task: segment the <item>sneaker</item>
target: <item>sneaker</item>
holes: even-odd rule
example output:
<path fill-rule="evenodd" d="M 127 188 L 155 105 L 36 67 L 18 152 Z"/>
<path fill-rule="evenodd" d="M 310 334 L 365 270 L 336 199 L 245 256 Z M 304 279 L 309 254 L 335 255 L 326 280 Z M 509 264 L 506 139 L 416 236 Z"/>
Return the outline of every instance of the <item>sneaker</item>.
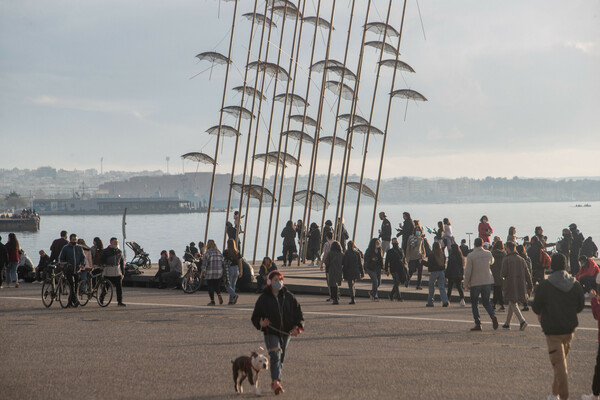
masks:
<path fill-rule="evenodd" d="M 403 302 L 403 298 L 400 297 L 398 298 L 397 299 L 398 302 Z"/>
<path fill-rule="evenodd" d="M 278 395 L 284 392 L 284 390 L 279 381 L 274 381 L 271 385 L 271 389 L 273 390 L 275 395 Z"/>
<path fill-rule="evenodd" d="M 461 299 L 459 304 L 461 307 L 465 307 L 465 300 L 463 299 Z"/>
<path fill-rule="evenodd" d="M 240 295 L 236 295 L 233 299 L 233 303 L 231 303 L 235 305 L 237 303 L 239 296 Z"/>
<path fill-rule="evenodd" d="M 392 301 L 393 303 L 394 299 L 394 298 L 390 293 L 389 297 L 390 301 Z"/>
<path fill-rule="evenodd" d="M 444 302 L 443 307 L 448 307 L 449 305 L 449 303 L 445 303 Z"/>
<path fill-rule="evenodd" d="M 379 302 L 379 298 L 378 297 L 374 297 L 374 299 L 372 299 L 376 302 Z"/>
<path fill-rule="evenodd" d="M 560 400 L 560 397 L 558 396 L 556 396 L 552 394 L 550 394 L 547 398 L 547 400 Z"/>
<path fill-rule="evenodd" d="M 469 330 L 471 331 L 482 331 L 481 324 L 479 323 L 477 323 L 474 327 Z"/>
<path fill-rule="evenodd" d="M 505 312 L 505 307 L 503 306 L 502 305 L 498 311 L 501 312 Z"/>
<path fill-rule="evenodd" d="M 126 307 L 126 304 L 122 303 L 118 303 L 118 306 L 122 307 Z"/>
<path fill-rule="evenodd" d="M 426 307 L 434 307 L 434 304 L 428 304 L 430 303 L 426 304 Z"/>
<path fill-rule="evenodd" d="M 521 310 L 522 311 L 529 311 L 529 307 L 528 306 L 524 306 Z"/>
<path fill-rule="evenodd" d="M 339 301 L 337 300 L 333 300 L 332 305 L 339 305 Z"/>
<path fill-rule="evenodd" d="M 592 394 L 587 395 L 585 394 L 581 396 L 581 400 L 600 400 L 600 396 L 596 396 Z"/>
<path fill-rule="evenodd" d="M 216 304 L 214 303 L 216 302 L 212 301 L 208 303 L 207 306 L 213 306 Z"/>
<path fill-rule="evenodd" d="M 328 298 L 327 297 L 326 302 L 331 302 L 332 300 L 332 298 Z"/>
<path fill-rule="evenodd" d="M 495 315 L 492 315 L 491 317 L 493 325 L 493 329 L 496 330 L 498 329 L 499 325 L 498 321 Z"/>
<path fill-rule="evenodd" d="M 523 321 L 520 325 L 520 331 L 524 331 L 528 325 L 526 321 Z"/>
<path fill-rule="evenodd" d="M 348 303 L 351 305 L 352 305 L 356 304 L 354 299 L 350 299 L 352 300 Z"/>
<path fill-rule="evenodd" d="M 420 286 L 417 286 L 416 289 L 417 290 L 421 290 L 424 289 Z"/>
<path fill-rule="evenodd" d="M 502 325 L 502 328 L 506 329 L 510 329 L 510 325 L 507 323 L 506 323 Z"/>
<path fill-rule="evenodd" d="M 19 284 L 17 281 L 15 284 L 15 288 L 19 288 Z M 588 296 L 589 298 L 589 295 Z"/>

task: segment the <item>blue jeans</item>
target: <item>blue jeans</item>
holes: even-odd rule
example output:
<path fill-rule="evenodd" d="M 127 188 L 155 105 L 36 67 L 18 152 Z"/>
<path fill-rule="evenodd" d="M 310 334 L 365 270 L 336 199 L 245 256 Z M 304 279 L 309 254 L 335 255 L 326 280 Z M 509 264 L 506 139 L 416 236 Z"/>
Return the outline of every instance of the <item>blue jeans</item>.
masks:
<path fill-rule="evenodd" d="M 366 271 L 370 278 L 372 282 L 372 289 L 369 293 L 370 295 L 376 299 L 378 298 L 378 287 L 380 286 L 381 280 L 381 270 L 379 269 L 375 271 L 370 270 L 366 270 Z"/>
<path fill-rule="evenodd" d="M 264 337 L 266 346 L 270 357 L 270 367 L 269 365 L 272 380 L 276 380 L 281 381 L 282 368 L 285 356 L 287 346 L 288 346 L 291 336 L 289 335 L 282 335 L 283 337 L 273 334 L 266 334 Z"/>
<path fill-rule="evenodd" d="M 481 295 L 481 300 L 484 307 L 490 316 L 493 316 L 495 313 L 491 305 L 489 300 L 491 291 L 491 285 L 482 285 L 470 287 L 470 296 L 473 316 L 476 324 L 480 324 L 480 316 L 478 308 L 478 304 L 480 293 Z"/>
<path fill-rule="evenodd" d="M 429 292 L 428 297 L 427 304 L 433 305 L 434 296 L 436 280 L 441 298 L 443 304 L 448 304 L 448 299 L 447 294 L 445 288 L 445 275 L 444 271 L 435 271 L 430 273 L 429 280 L 428 288 L 429 286 Z"/>
<path fill-rule="evenodd" d="M 239 268 L 236 264 L 235 266 L 230 266 L 229 269 L 229 280 L 228 287 L 227 287 L 230 297 L 228 302 L 232 303 L 236 295 L 236 285 L 239 275 Z"/>
<path fill-rule="evenodd" d="M 6 280 L 9 285 L 12 282 L 18 282 L 17 268 L 19 263 L 17 262 L 9 262 L 8 265 L 6 272 Z"/>

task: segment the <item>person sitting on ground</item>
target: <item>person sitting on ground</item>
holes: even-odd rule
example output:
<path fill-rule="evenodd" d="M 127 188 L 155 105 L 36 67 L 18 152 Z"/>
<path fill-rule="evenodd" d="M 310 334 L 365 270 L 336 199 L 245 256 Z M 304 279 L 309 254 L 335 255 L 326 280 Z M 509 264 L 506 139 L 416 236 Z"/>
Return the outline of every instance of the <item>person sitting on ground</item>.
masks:
<path fill-rule="evenodd" d="M 277 270 L 276 264 L 272 261 L 270 257 L 264 257 L 261 265 L 259 271 L 257 278 L 257 293 L 261 293 L 266 285 L 266 277 L 273 271 Z"/>
<path fill-rule="evenodd" d="M 170 270 L 169 260 L 169 256 L 166 250 L 161 250 L 160 257 L 158 263 L 158 270 L 155 275 L 154 280 L 159 282 L 159 288 L 161 289 L 166 288 L 165 280 L 165 276 Z"/>
<path fill-rule="evenodd" d="M 167 286 L 174 286 L 173 289 L 177 289 L 180 288 L 183 266 L 181 258 L 176 255 L 175 251 L 172 248 L 169 252 L 168 262 L 169 264 L 169 272 L 162 275 L 163 280 Z"/>
<path fill-rule="evenodd" d="M 36 281 L 39 282 L 43 282 L 46 278 L 47 271 L 51 261 L 50 262 L 50 258 L 43 249 L 39 251 L 40 259 L 38 265 L 35 269 L 36 275 Z"/>
<path fill-rule="evenodd" d="M 550 400 L 569 399 L 567 364 L 567 358 L 578 322 L 577 314 L 583 310 L 585 301 L 582 287 L 566 270 L 566 260 L 563 254 L 554 254 L 551 260 L 551 268 L 552 272 L 547 279 L 541 282 L 538 288 L 533 301 L 532 310 L 537 314 L 546 338 L 550 360 L 553 367 L 554 377 L 552 388 L 552 394 L 547 398 Z"/>
<path fill-rule="evenodd" d="M 585 256 L 580 256 L 578 260 L 579 262 L 579 271 L 575 277 L 582 286 L 585 293 L 588 293 L 592 290 L 597 290 L 597 286 L 596 281 L 597 277 L 600 272 L 600 269 L 593 259 Z"/>
<path fill-rule="evenodd" d="M 26 254 L 24 250 L 21 249 L 20 252 L 18 268 L 17 268 L 19 280 L 22 280 L 26 282 L 32 282 L 35 278 L 34 266 L 32 261 L 30 257 Z"/>

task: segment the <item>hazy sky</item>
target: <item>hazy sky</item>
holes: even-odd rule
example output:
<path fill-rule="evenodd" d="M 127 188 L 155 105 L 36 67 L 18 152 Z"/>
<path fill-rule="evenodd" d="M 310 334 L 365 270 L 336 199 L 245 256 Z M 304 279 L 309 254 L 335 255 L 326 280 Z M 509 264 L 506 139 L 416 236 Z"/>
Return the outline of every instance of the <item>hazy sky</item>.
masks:
<path fill-rule="evenodd" d="M 34 168 L 47 165 L 69 169 L 98 168 L 104 156 L 104 169 L 166 169 L 165 157 L 171 157 L 171 172 L 182 171 L 181 154 L 194 150 L 214 154 L 215 141 L 203 131 L 219 122 L 225 67 L 200 62 L 193 56 L 209 49 L 227 53 L 233 2 L 209 0 L 178 1 L 0 0 L 0 168 Z M 462 177 L 509 176 L 550 177 L 600 175 L 600 1 L 419 1 L 423 29 L 415 0 L 409 0 L 400 57 L 417 71 L 397 77 L 396 89 L 408 87 L 424 94 L 430 101 L 418 104 L 394 99 L 383 176 Z M 250 20 L 237 18 L 229 88 L 241 85 L 247 51 Z M 358 106 L 362 115 L 368 118 L 379 52 L 367 49 Z M 338 0 L 331 57 L 343 60 L 349 14 L 349 0 Z M 390 70 L 382 73 L 373 124 L 383 130 L 391 79 Z M 376 178 L 382 141 L 378 136 L 370 141 L 366 174 Z M 224 139 L 224 150 L 219 155 L 219 172 L 230 172 L 234 139 Z M 370 21 L 384 21 L 388 2 L 375 0 Z M 355 139 L 351 171 L 360 171 L 363 140 Z M 306 27 L 300 62 L 307 68 L 312 30 Z M 324 120 L 336 112 L 335 96 L 327 93 Z M 320 147 L 319 173 L 326 171 L 330 147 Z M 391 24 L 398 30 L 402 3 L 394 1 Z M 319 100 L 313 88 L 307 115 L 315 118 Z M 362 16 L 354 21 L 352 43 L 359 46 Z M 240 1 L 238 15 L 252 11 L 253 0 Z M 317 39 L 321 60 L 327 32 L 322 30 Z M 266 107 L 260 124 L 261 135 L 265 135 L 269 114 Z M 240 97 L 229 90 L 226 105 L 239 104 Z M 307 71 L 303 68 L 297 83 L 305 91 Z M 357 51 L 351 51 L 349 67 L 356 72 Z M 306 15 L 315 15 L 316 0 L 308 1 Z M 331 0 L 323 1 L 325 18 L 329 20 Z M 332 122 L 324 122 L 322 135 L 331 134 Z M 283 50 L 289 54 L 291 35 L 286 35 Z M 363 13 L 366 0 L 358 1 L 357 17 Z M 340 148 L 335 148 L 334 171 L 341 155 Z M 272 131 L 275 138 L 281 130 L 276 118 Z M 189 173 L 197 167 L 188 161 L 183 168 Z M 278 48 L 273 44 L 269 60 L 274 60 Z M 273 31 L 272 43 L 279 42 L 279 31 Z M 245 150 L 247 133 L 239 142 Z M 275 84 L 268 81 L 265 86 L 270 92 Z M 254 60 L 258 52 L 256 44 L 252 50 Z M 282 66 L 290 62 L 283 54 Z"/>

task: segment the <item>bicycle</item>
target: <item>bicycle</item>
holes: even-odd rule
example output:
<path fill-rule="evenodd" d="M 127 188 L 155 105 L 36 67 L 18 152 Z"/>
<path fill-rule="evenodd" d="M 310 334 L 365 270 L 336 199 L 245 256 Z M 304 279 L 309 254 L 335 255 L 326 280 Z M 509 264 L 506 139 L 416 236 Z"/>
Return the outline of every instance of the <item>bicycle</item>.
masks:
<path fill-rule="evenodd" d="M 91 298 L 96 298 L 99 306 L 106 307 L 111 303 L 113 296 L 113 284 L 109 280 L 105 279 L 101 272 L 79 281 L 76 288 L 76 294 L 81 306 L 85 306 Z"/>
<path fill-rule="evenodd" d="M 201 284 L 201 275 L 195 260 L 192 255 L 190 261 L 185 261 L 187 265 L 187 271 L 184 275 L 182 279 L 182 288 L 185 294 L 190 294 L 196 292 L 200 288 Z M 186 253 L 186 255 L 191 255 L 190 253 Z"/>
<path fill-rule="evenodd" d="M 42 290 L 41 295 L 44 306 L 48 308 L 52 305 L 55 299 L 57 298 L 62 308 L 68 307 L 71 294 L 71 289 L 67 281 L 67 279 L 63 271 L 56 272 L 57 264 L 52 264 L 48 266 L 49 271 L 49 275 L 45 280 L 42 286 Z"/>

